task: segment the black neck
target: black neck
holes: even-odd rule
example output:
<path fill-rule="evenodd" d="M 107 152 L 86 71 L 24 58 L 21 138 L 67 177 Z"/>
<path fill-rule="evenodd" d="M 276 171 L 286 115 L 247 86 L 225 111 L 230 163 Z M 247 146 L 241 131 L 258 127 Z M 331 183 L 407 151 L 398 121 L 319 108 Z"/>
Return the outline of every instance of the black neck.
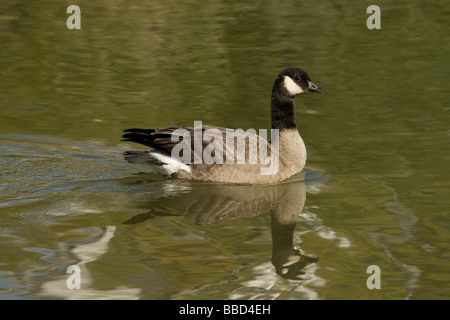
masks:
<path fill-rule="evenodd" d="M 281 130 L 286 129 L 296 129 L 297 127 L 296 123 L 294 98 L 290 96 L 286 95 L 286 93 L 283 85 L 281 79 L 278 78 L 275 82 L 272 93 L 271 108 L 272 129 L 277 129 Z"/>

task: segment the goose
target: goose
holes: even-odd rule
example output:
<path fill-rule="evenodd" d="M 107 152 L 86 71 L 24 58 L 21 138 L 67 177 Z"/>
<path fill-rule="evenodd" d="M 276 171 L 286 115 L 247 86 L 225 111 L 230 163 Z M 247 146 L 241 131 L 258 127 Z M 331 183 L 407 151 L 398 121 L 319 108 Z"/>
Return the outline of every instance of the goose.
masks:
<path fill-rule="evenodd" d="M 124 130 L 123 141 L 134 142 L 152 148 L 148 151 L 124 151 L 124 157 L 129 163 L 149 165 L 153 170 L 171 178 L 199 180 L 212 182 L 246 184 L 262 184 L 279 183 L 301 172 L 305 165 L 307 156 L 305 144 L 298 131 L 296 122 L 294 97 L 299 94 L 307 92 L 316 92 L 321 93 L 322 89 L 313 83 L 308 75 L 302 68 L 290 67 L 281 71 L 276 78 L 272 88 L 271 103 L 271 142 L 250 130 L 244 131 L 220 127 L 208 126 L 200 124 L 193 127 L 177 126 L 171 126 L 154 129 L 145 129 L 133 128 Z M 210 155 L 208 160 L 204 155 Z M 229 133 L 231 138 L 227 140 Z"/>

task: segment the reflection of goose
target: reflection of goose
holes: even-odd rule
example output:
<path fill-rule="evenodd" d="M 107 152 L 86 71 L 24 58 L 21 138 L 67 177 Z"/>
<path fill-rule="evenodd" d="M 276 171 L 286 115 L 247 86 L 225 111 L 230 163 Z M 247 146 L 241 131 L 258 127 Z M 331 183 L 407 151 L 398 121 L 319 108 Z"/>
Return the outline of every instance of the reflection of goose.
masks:
<path fill-rule="evenodd" d="M 195 128 L 174 126 L 156 129 L 127 129 L 123 137 L 125 141 L 130 141 L 154 148 L 150 151 L 131 151 L 125 152 L 125 159 L 131 163 L 147 164 L 160 173 L 181 178 L 207 181 L 241 183 L 272 183 L 282 181 L 300 172 L 304 167 L 306 160 L 306 151 L 304 143 L 298 132 L 295 117 L 294 96 L 304 92 L 323 92 L 320 88 L 315 85 L 304 70 L 297 68 L 287 68 L 280 72 L 274 83 L 272 91 L 271 106 L 272 129 L 279 130 L 270 143 L 256 134 L 217 127 L 206 126 Z M 214 159 L 207 162 L 204 158 L 206 150 L 214 150 Z M 265 151 L 269 159 L 265 159 L 261 152 L 262 147 Z M 228 139 L 230 130 L 233 132 L 233 138 Z M 242 148 L 237 147 L 241 140 Z M 249 157 L 254 159 L 249 162 Z M 186 147 L 180 148 L 181 144 Z"/>
<path fill-rule="evenodd" d="M 306 187 L 304 182 L 297 178 L 275 185 L 248 186 L 244 185 L 230 186 L 206 183 L 192 183 L 192 191 L 180 193 L 173 197 L 167 198 L 154 198 L 144 206 L 152 209 L 149 212 L 137 215 L 124 222 L 124 224 L 130 224 L 139 223 L 158 216 L 171 215 L 187 216 L 194 223 L 204 225 L 219 223 L 226 220 L 256 216 L 271 211 L 272 249 L 272 262 L 278 274 L 288 278 L 295 278 L 301 273 L 301 269 L 311 263 L 319 260 L 315 258 L 311 258 L 303 255 L 294 247 L 293 238 L 295 226 L 299 215 L 303 208 L 306 197 Z M 183 183 L 191 183 L 187 181 Z"/>

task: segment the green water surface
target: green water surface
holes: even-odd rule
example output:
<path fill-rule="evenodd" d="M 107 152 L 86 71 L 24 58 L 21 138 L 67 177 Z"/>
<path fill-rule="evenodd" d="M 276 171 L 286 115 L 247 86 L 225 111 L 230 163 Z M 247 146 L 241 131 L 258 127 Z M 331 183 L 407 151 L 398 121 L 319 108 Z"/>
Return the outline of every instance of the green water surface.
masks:
<path fill-rule="evenodd" d="M 450 299 L 450 130 L 449 81 L 450 31 L 448 1 L 269 1 L 77 1 L 81 11 L 81 29 L 69 30 L 66 25 L 68 1 L 4 1 L 0 5 L 0 299 Z M 123 129 L 134 127 L 152 128 L 170 125 L 193 125 L 194 121 L 233 128 L 270 128 L 270 92 L 277 72 L 288 66 L 302 67 L 325 93 L 300 95 L 296 100 L 298 126 L 309 153 L 305 173 L 277 186 L 242 186 L 168 180 L 147 172 L 147 167 L 127 164 L 120 155 L 126 150 L 144 148 L 120 141 Z M 366 8 L 373 3 L 381 8 L 381 29 L 368 30 Z M 69 290 L 67 267 L 77 265 L 81 271 L 81 289 Z M 381 289 L 369 289 L 367 268 L 372 265 L 379 266 Z"/>

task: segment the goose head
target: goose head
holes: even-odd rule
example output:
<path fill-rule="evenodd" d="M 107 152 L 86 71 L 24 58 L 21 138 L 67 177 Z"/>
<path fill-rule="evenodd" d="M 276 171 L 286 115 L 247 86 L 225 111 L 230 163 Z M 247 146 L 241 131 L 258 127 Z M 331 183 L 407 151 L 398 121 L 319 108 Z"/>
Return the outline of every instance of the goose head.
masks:
<path fill-rule="evenodd" d="M 299 94 L 306 92 L 317 92 L 321 93 L 323 90 L 313 83 L 308 75 L 304 70 L 299 68 L 292 67 L 282 70 L 278 76 L 278 80 L 280 81 L 280 86 L 279 90 L 285 95 L 291 98 Z"/>

